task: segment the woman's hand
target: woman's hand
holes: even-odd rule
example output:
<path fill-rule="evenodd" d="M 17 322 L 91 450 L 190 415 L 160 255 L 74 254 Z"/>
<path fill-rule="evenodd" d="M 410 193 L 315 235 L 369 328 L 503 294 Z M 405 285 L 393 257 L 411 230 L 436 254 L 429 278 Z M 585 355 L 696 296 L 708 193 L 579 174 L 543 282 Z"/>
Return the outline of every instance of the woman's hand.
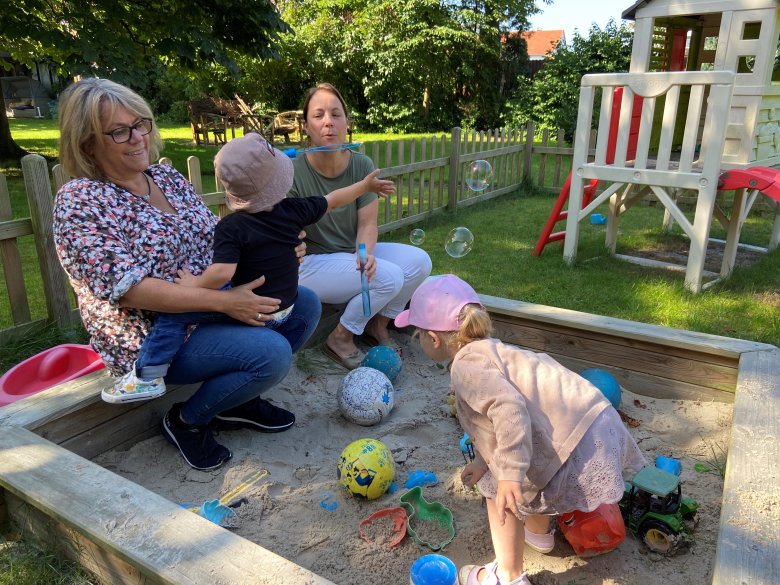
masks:
<path fill-rule="evenodd" d="M 523 501 L 520 486 L 520 482 L 507 480 L 499 480 L 495 502 L 499 520 L 502 526 L 505 521 L 507 509 L 519 519 L 521 516 L 519 506 Z"/>
<path fill-rule="evenodd" d="M 302 241 L 299 245 L 294 248 L 299 264 L 303 263 L 306 252 L 306 244 L 304 240 L 306 233 L 303 229 L 297 237 Z"/>
<path fill-rule="evenodd" d="M 371 281 L 376 272 L 376 260 L 374 255 L 369 253 L 366 258 L 366 263 L 364 269 L 369 281 Z M 356 269 L 361 270 L 360 258 L 357 252 L 356 255 Z"/>
<path fill-rule="evenodd" d="M 252 291 L 265 282 L 265 276 L 261 277 L 253 281 L 224 292 L 225 295 L 230 295 L 223 312 L 233 318 L 250 325 L 263 326 L 265 322 L 272 319 L 270 313 L 276 312 L 279 308 L 280 299 L 255 295 Z"/>
<path fill-rule="evenodd" d="M 488 470 L 487 466 L 475 460 L 466 465 L 461 473 L 461 479 L 463 483 L 467 488 L 472 489 Z"/>

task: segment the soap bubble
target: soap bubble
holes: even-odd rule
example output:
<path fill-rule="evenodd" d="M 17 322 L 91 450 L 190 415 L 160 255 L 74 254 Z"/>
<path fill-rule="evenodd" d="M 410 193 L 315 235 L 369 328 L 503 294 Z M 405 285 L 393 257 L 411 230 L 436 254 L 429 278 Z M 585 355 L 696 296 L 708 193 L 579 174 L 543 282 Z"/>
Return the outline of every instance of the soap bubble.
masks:
<path fill-rule="evenodd" d="M 461 258 L 468 254 L 471 250 L 473 245 L 474 237 L 471 231 L 465 227 L 457 227 L 450 231 L 444 246 L 448 255 L 454 258 Z"/>
<path fill-rule="evenodd" d="M 493 178 L 493 169 L 489 162 L 485 160 L 475 160 L 470 163 L 469 170 L 466 180 L 467 186 L 472 190 L 478 192 L 485 190 L 490 184 Z"/>
<path fill-rule="evenodd" d="M 423 243 L 425 239 L 425 234 L 424 230 L 420 229 L 413 229 L 410 234 L 410 239 L 411 243 L 415 245 L 419 245 Z"/>

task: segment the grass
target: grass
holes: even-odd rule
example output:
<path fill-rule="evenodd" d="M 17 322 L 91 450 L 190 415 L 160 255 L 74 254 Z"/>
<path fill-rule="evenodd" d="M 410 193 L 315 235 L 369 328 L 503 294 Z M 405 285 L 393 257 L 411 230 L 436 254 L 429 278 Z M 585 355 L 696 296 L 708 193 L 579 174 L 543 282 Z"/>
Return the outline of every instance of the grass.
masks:
<path fill-rule="evenodd" d="M 96 585 L 96 581 L 87 576 L 76 563 L 61 560 L 54 554 L 42 551 L 28 543 L 17 539 L 15 534 L 10 538 L 6 537 L 0 540 L 0 585 Z"/>

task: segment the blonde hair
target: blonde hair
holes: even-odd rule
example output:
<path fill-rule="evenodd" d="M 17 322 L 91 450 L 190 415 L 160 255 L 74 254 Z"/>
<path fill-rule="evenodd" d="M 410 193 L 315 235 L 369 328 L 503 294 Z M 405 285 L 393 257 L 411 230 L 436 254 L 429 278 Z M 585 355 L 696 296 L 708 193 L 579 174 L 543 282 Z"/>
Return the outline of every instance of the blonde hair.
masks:
<path fill-rule="evenodd" d="M 72 177 L 103 178 L 103 174 L 94 157 L 93 150 L 98 140 L 102 139 L 102 120 L 104 116 L 111 117 L 120 108 L 124 108 L 136 117 L 154 119 L 151 108 L 143 98 L 131 89 L 110 80 L 97 78 L 85 78 L 67 87 L 60 96 L 58 110 L 60 137 L 60 161 L 66 173 Z M 149 150 L 150 163 L 158 158 L 163 145 L 157 124 L 153 124 Z"/>
<path fill-rule="evenodd" d="M 484 308 L 477 304 L 466 304 L 461 310 L 459 317 L 460 328 L 455 331 L 436 331 L 442 338 L 446 346 L 452 351 L 456 352 L 469 343 L 483 339 L 490 338 L 493 332 L 492 321 L 488 313 Z M 430 330 L 418 329 L 418 332 L 426 332 Z"/>

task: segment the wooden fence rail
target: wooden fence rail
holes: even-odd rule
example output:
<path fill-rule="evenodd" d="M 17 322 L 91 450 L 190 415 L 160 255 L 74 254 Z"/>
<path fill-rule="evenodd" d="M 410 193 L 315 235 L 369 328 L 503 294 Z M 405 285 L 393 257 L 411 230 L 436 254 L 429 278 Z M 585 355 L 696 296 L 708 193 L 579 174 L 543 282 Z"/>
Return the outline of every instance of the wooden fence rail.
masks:
<path fill-rule="evenodd" d="M 484 132 L 463 131 L 456 127 L 447 135 L 425 137 L 415 140 L 401 140 L 371 143 L 368 153 L 362 144 L 361 151 L 370 156 L 377 166 L 383 169 L 382 176 L 394 180 L 397 192 L 392 199 L 380 201 L 380 233 L 417 223 L 438 213 L 478 203 L 519 189 L 524 179 L 534 179 L 538 187 L 557 192 L 570 167 L 572 148 L 563 146 L 563 133 L 558 131 L 556 144 L 551 146 L 548 131 L 544 131 L 538 142 L 533 123 L 522 129 L 500 129 Z M 10 309 L 7 314 L 13 325 L 0 330 L 0 344 L 27 336 L 50 324 L 65 327 L 78 323 L 79 319 L 72 293 L 55 254 L 52 236 L 52 215 L 53 195 L 68 179 L 59 164 L 52 169 L 50 181 L 46 159 L 37 155 L 28 155 L 21 161 L 31 218 L 13 219 L 5 177 L 0 172 L 0 256 L 5 293 L 0 292 L 0 310 L 7 297 Z M 46 317 L 34 319 L 37 307 L 30 307 L 30 295 L 23 271 L 24 263 L 18 240 L 28 236 L 33 236 L 46 308 Z M 204 192 L 204 183 L 198 158 L 190 157 L 187 162 L 186 175 L 207 204 L 218 207 L 221 216 L 227 212 L 224 203 L 224 193 L 218 181 L 214 192 Z M 493 177 L 484 191 L 473 191 L 468 186 L 469 166 L 475 160 L 486 160 L 492 165 Z M 537 178 L 530 177 L 534 166 L 540 170 Z M 171 159 L 161 159 L 169 164 Z"/>

